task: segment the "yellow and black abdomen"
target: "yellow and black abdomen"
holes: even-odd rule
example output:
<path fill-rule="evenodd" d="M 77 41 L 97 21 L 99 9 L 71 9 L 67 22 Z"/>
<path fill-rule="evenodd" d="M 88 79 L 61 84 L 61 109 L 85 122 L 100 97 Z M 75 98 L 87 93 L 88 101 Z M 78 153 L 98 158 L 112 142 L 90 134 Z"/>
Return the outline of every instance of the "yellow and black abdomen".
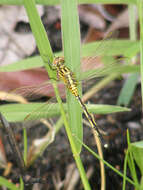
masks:
<path fill-rule="evenodd" d="M 54 62 L 54 66 L 56 67 L 58 76 L 59 76 L 60 80 L 62 80 L 65 84 L 66 86 L 69 90 L 76 98 L 79 102 L 84 111 L 85 114 L 92 128 L 95 128 L 97 133 L 97 136 L 100 136 L 100 134 L 95 122 L 90 114 L 87 109 L 83 102 L 78 93 L 78 91 L 77 87 L 78 83 L 74 74 L 69 68 L 64 65 L 65 62 L 63 57 L 57 57 Z"/>

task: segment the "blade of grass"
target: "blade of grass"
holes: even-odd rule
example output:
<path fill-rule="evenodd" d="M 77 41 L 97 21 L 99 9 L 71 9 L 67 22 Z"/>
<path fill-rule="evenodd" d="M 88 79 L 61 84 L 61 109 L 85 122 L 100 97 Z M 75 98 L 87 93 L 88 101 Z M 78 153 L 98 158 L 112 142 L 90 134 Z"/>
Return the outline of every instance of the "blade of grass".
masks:
<path fill-rule="evenodd" d="M 20 186 L 19 190 L 24 190 L 24 183 L 22 177 L 20 177 Z"/>
<path fill-rule="evenodd" d="M 138 65 L 118 65 L 120 66 L 115 65 L 114 67 L 114 65 L 108 68 L 107 67 L 106 65 L 107 70 L 106 68 L 105 70 L 105 67 L 101 69 L 99 68 L 100 69 L 95 69 L 83 72 L 83 74 L 81 74 L 80 79 L 80 80 L 87 79 L 85 80 L 98 77 L 104 77 L 103 79 L 99 81 L 106 80 L 105 78 L 108 77 L 106 78 L 114 78 L 110 76 L 110 74 L 111 72 L 113 76 L 114 75 L 115 78 L 121 76 L 122 74 L 129 73 L 135 73 L 140 71 L 140 66 Z M 107 76 L 105 77 L 103 76 Z"/>
<path fill-rule="evenodd" d="M 51 46 L 49 41 L 45 30 L 38 13 L 36 8 L 34 0 L 29 0 L 31 1 L 25 0 L 24 1 L 24 6 L 26 10 L 29 20 L 33 35 L 34 35 L 36 42 L 37 45 L 41 56 L 45 64 L 45 67 L 50 77 L 51 78 L 55 78 L 55 73 L 52 72 L 54 71 L 50 68 L 49 63 L 49 62 L 52 63 L 54 58 L 54 55 L 52 51 Z"/>
<path fill-rule="evenodd" d="M 141 175 L 143 176 L 143 141 L 136 141 L 138 142 L 131 143 L 131 149 L 133 156 L 134 159 L 137 165 L 140 170 Z"/>
<path fill-rule="evenodd" d="M 41 103 L 31 103 L 29 104 L 9 104 L 0 106 L 0 112 L 2 112 L 2 113 L 9 122 L 18 122 L 23 121 L 26 116 L 33 111 L 33 109 L 34 107 L 34 110 L 40 108 L 38 107 L 42 107 L 44 105 Z M 119 112 L 130 111 L 130 109 L 123 107 L 118 106 L 106 105 L 99 104 L 97 105 L 93 104 L 88 104 L 86 105 L 90 113 L 99 114 L 108 114 L 115 113 Z M 38 114 L 38 120 L 42 118 L 47 118 L 51 117 L 60 116 L 60 111 L 59 104 L 54 104 L 54 106 L 48 105 L 51 107 L 50 112 L 48 109 L 43 111 L 39 112 L 40 116 Z M 65 104 L 63 104 L 65 112 L 67 112 L 67 105 Z M 35 117 L 36 119 L 36 116 Z"/>
<path fill-rule="evenodd" d="M 132 152 L 131 148 L 131 144 L 130 139 L 129 132 L 127 129 L 127 140 L 129 152 L 128 159 L 128 165 L 130 169 L 131 175 L 134 181 L 135 185 L 136 186 L 138 190 L 140 189 L 139 186 L 139 184 L 136 171 L 135 166 L 135 165 Z"/>
<path fill-rule="evenodd" d="M 80 68 L 80 36 L 79 25 L 79 21 L 76 4 L 76 0 L 68 1 L 64 0 L 62 1 L 61 2 L 61 15 L 62 33 L 63 47 L 64 51 L 65 63 L 73 72 L 77 69 L 75 68 Z M 72 133 L 76 134 L 82 141 L 83 135 L 82 119 L 81 112 L 81 108 L 75 97 L 70 93 L 72 92 L 67 91 L 67 97 L 68 113 L 70 126 Z M 81 150 L 81 144 L 80 144 L 76 142 L 77 146 L 77 151 L 80 152 Z M 81 96 L 81 86 L 78 86 L 78 89 Z M 78 73 L 75 73 L 76 77 L 78 77 L 79 72 L 78 70 Z"/>
<path fill-rule="evenodd" d="M 19 188 L 17 188 L 14 184 L 10 182 L 6 179 L 5 178 L 0 176 L 0 186 L 3 186 L 8 188 L 12 190 L 19 190 Z"/>
<path fill-rule="evenodd" d="M 123 179 L 123 183 L 122 190 L 125 190 L 126 186 L 126 180 L 127 172 L 127 168 L 128 154 L 129 153 L 128 148 L 125 155 L 124 163 L 123 176 L 124 174 Z"/>
<path fill-rule="evenodd" d="M 119 96 L 117 102 L 118 105 L 123 105 L 127 106 L 129 104 L 132 97 L 134 93 L 138 80 L 138 74 L 131 74 L 127 79 L 125 82 L 123 87 L 122 88 Z M 136 9 L 137 9 L 135 5 L 129 5 L 129 24 L 130 38 L 133 42 L 134 41 L 137 39 L 137 30 L 136 13 L 137 12 Z M 136 57 L 133 57 L 132 60 L 133 64 L 136 60 Z"/>
<path fill-rule="evenodd" d="M 103 43 L 107 45 L 104 46 L 110 47 L 110 51 L 104 51 L 98 52 L 98 55 L 95 53 L 97 47 L 99 46 L 100 42 L 89 43 L 87 44 L 82 45 L 81 50 L 82 53 L 81 53 L 83 57 L 89 56 L 103 56 L 101 55 L 108 56 L 115 56 L 122 55 L 126 57 L 131 57 L 135 55 L 139 52 L 139 43 L 138 41 L 122 40 L 114 40 L 105 42 Z M 36 68 L 44 66 L 44 62 L 42 61 L 41 56 L 32 56 L 34 57 L 27 58 L 19 61 L 12 64 L 6 65 L 0 67 L 0 72 L 9 72 L 25 70 L 30 69 Z M 56 53 L 55 56 L 61 56 L 62 54 L 62 52 L 58 52 L 60 53 Z"/>
<path fill-rule="evenodd" d="M 138 3 L 138 8 L 139 14 L 139 18 L 140 32 L 140 60 L 141 74 L 141 92 L 142 96 L 141 94 L 142 98 L 142 104 L 143 102 L 143 21 L 142 23 L 143 19 L 143 0 L 139 0 L 137 1 Z"/>
<path fill-rule="evenodd" d="M 23 129 L 23 133 L 24 147 L 24 151 L 23 156 L 24 154 L 23 158 L 24 156 L 24 162 L 26 166 L 27 162 L 27 158 L 28 146 L 27 133 L 27 131 L 25 127 Z"/>
<path fill-rule="evenodd" d="M 61 0 L 61 15 L 62 33 L 63 45 L 65 61 L 67 66 L 74 72 L 76 67 L 80 68 L 79 63 L 80 65 L 80 37 L 79 24 L 79 20 L 77 10 L 77 1 L 75 0 L 71 0 L 69 1 L 65 0 Z M 83 137 L 82 122 L 81 110 L 80 106 L 75 98 L 71 93 L 71 92 L 67 91 L 67 100 L 68 112 L 70 127 L 69 131 L 76 134 L 81 141 Z M 89 190 L 91 189 L 84 169 L 79 154 L 81 150 L 82 145 L 77 142 L 73 137 L 71 139 L 76 146 L 71 145 L 73 146 L 71 147 L 76 149 L 72 152 L 76 154 L 74 156 L 80 175 L 84 188 L 85 189 Z M 81 87 L 78 86 L 79 94 L 81 94 Z"/>
<path fill-rule="evenodd" d="M 54 55 L 51 48 L 50 43 L 47 36 L 46 32 L 40 18 L 36 8 L 35 1 L 33 0 L 24 0 L 24 6 L 27 12 L 29 19 L 31 28 L 33 33 L 36 40 L 37 45 L 40 52 L 41 56 L 44 61 L 45 65 L 45 67 L 50 77 L 51 78 L 55 78 L 56 73 L 50 68 L 49 62 L 49 60 L 51 64 L 52 63 L 54 58 Z M 66 118 L 62 103 L 61 99 L 59 97 L 57 86 L 55 81 L 53 79 L 52 82 L 53 86 L 56 96 L 57 100 L 59 104 L 60 109 L 64 122 L 65 126 L 67 125 L 68 127 L 68 121 L 67 123 Z"/>
<path fill-rule="evenodd" d="M 115 40 L 111 39 L 113 40 L 105 40 L 101 48 L 100 49 L 102 50 L 100 50 L 96 49 L 100 46 L 101 42 L 102 41 L 98 41 L 89 43 L 82 45 L 82 56 L 98 56 L 102 55 L 107 56 L 115 56 L 122 55 L 126 57 L 131 57 L 135 55 L 139 52 L 139 41 L 123 40 Z M 110 48 L 110 51 L 107 50 Z M 95 51 L 97 50 L 97 52 Z"/>
<path fill-rule="evenodd" d="M 80 158 L 79 153 L 77 150 L 77 146 L 75 146 L 75 140 L 74 142 L 73 137 L 69 126 L 67 122 L 66 116 L 63 112 L 62 114 L 63 118 L 67 134 L 69 139 L 73 154 L 75 160 L 80 174 L 84 187 L 85 190 L 89 190 L 91 189 L 88 182 L 85 171 L 84 172 L 84 168 Z M 55 92 L 57 97 L 58 102 L 62 101 L 61 100 L 60 96 L 59 96 L 57 88 L 55 88 Z M 61 111 L 62 113 L 64 109 L 61 109 Z"/>
<path fill-rule="evenodd" d="M 89 106 L 87 103 L 87 107 L 89 111 L 89 112 L 97 114 L 109 114 L 118 112 L 131 111 L 131 109 L 124 107 L 116 106 L 104 105 L 106 104 L 102 105 L 98 104 L 97 105 L 93 104 L 89 104 Z"/>
<path fill-rule="evenodd" d="M 13 72 L 18 71 L 31 69 L 38 68 L 44 66 L 44 64 L 41 58 L 41 56 L 34 56 L 29 58 L 28 58 L 20 60 L 20 61 L 15 62 L 11 64 L 5 65 L 0 67 L 0 72 Z"/>
<path fill-rule="evenodd" d="M 77 78 L 79 78 L 81 69 L 80 68 L 80 48 L 81 50 L 80 43 L 81 45 L 80 38 L 79 23 L 79 19 L 77 11 L 77 0 L 71 0 L 69 1 L 65 0 L 61 0 L 62 16 L 62 23 L 62 30 L 63 44 L 65 60 L 68 67 L 69 68 L 73 71 Z M 75 97 L 68 91 L 67 92 L 67 100 L 68 112 L 70 123 L 71 130 L 73 134 L 75 134 L 81 141 L 82 139 L 83 133 L 81 121 L 81 109 Z M 84 185 L 87 189 L 90 188 L 88 181 L 86 176 L 84 170 L 80 171 L 81 165 L 79 168 L 82 181 Z M 102 169 L 101 175 L 102 177 L 101 189 L 105 189 L 105 174 L 104 165 L 100 160 L 100 166 Z M 101 142 L 98 136 L 95 137 L 97 144 L 98 152 L 101 157 L 103 158 L 102 147 Z M 78 85 L 78 91 L 80 97 L 81 95 L 81 86 Z M 74 139 L 79 148 L 77 151 L 79 152 L 81 145 Z M 78 68 L 79 70 L 76 69 Z M 93 127 L 95 126 L 90 126 Z"/>
<path fill-rule="evenodd" d="M 79 141 L 81 140 L 77 138 L 77 142 L 78 140 L 84 147 L 85 148 L 93 155 L 97 158 L 97 159 L 102 160 L 103 163 L 108 167 L 115 172 L 121 177 L 123 178 L 124 176 L 120 171 L 115 168 L 110 164 L 101 158 L 100 157 L 100 156 L 91 149 L 85 144 L 81 141 Z M 136 187 L 139 187 L 139 185 L 135 184 L 130 178 L 126 177 L 126 179 L 128 182 Z M 75 137 L 76 139 L 76 136 Z"/>
<path fill-rule="evenodd" d="M 62 34 L 63 46 L 66 65 L 74 72 L 76 67 L 80 68 L 79 63 L 80 65 L 80 37 L 79 24 L 79 20 L 77 10 L 77 1 L 75 0 L 71 0 L 69 1 L 65 0 L 61 0 L 61 14 Z M 70 129 L 69 129 L 71 132 L 76 134 L 81 141 L 83 137 L 82 122 L 81 110 L 80 106 L 75 98 L 71 93 L 71 92 L 67 91 L 67 99 L 68 113 L 70 124 Z M 80 175 L 84 188 L 85 189 L 91 189 L 88 180 L 83 166 L 81 161 L 79 153 L 80 153 L 82 145 L 77 142 L 75 138 L 74 139 L 72 135 L 73 143 L 76 144 L 76 148 L 74 157 L 79 171 Z M 81 94 L 81 88 L 82 87 L 78 86 L 79 94 Z"/>
<path fill-rule="evenodd" d="M 78 3 L 83 4 L 90 4 L 97 3 L 102 4 L 100 3 L 105 4 L 136 4 L 137 0 L 78 0 Z M 56 5 L 60 4 L 60 0 L 36 0 L 36 4 L 49 5 L 49 6 Z M 9 5 L 23 5 L 23 0 L 0 0 L 0 4 Z"/>
<path fill-rule="evenodd" d="M 138 73 L 136 74 L 137 73 L 133 74 L 130 76 L 129 77 L 125 82 L 123 87 L 122 88 L 119 96 L 117 101 L 117 105 L 123 105 L 128 106 L 134 93 L 137 83 L 138 79 Z"/>

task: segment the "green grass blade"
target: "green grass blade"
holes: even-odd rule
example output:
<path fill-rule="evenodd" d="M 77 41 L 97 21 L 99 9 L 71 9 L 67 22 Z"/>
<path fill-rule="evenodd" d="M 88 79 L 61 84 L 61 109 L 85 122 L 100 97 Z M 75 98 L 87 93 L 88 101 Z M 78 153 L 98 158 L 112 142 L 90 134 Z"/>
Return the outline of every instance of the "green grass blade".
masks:
<path fill-rule="evenodd" d="M 123 185 L 122 190 L 125 190 L 126 186 L 126 181 L 127 171 L 127 167 L 128 153 L 128 148 L 125 155 L 124 164 L 123 176 L 124 174 L 123 179 Z"/>
<path fill-rule="evenodd" d="M 110 164 L 101 158 L 100 158 L 98 154 L 91 149 L 85 144 L 81 141 L 79 141 L 81 140 L 77 138 L 77 139 L 81 144 L 82 142 L 82 144 L 84 147 L 85 148 L 94 156 L 98 159 L 101 160 L 102 160 L 103 163 L 112 170 L 116 173 L 121 177 L 123 178 L 124 176 L 120 171 L 115 168 Z M 126 180 L 131 184 L 137 187 L 139 187 L 139 185 L 134 183 L 130 178 L 126 177 Z"/>
<path fill-rule="evenodd" d="M 103 48 L 99 48 L 100 50 L 98 50 L 98 47 L 100 46 L 101 41 L 93 42 L 82 45 L 82 57 L 87 56 L 98 56 L 102 55 L 107 56 L 113 56 L 122 55 L 126 57 L 132 57 L 138 53 L 139 51 L 139 41 L 121 40 L 105 40 L 103 43 Z M 109 50 L 110 48 L 110 52 Z"/>
<path fill-rule="evenodd" d="M 127 137 L 128 149 L 129 153 L 128 158 L 128 165 L 130 169 L 131 175 L 134 181 L 135 185 L 137 188 L 137 190 L 141 189 L 137 187 L 139 187 L 139 184 L 136 171 L 135 167 L 135 163 L 133 157 L 131 146 L 130 138 L 128 129 L 127 132 Z"/>
<path fill-rule="evenodd" d="M 126 57 L 132 57 L 138 53 L 139 51 L 139 43 L 138 41 L 122 40 L 115 40 L 109 41 L 108 39 L 107 43 L 105 40 L 104 45 L 106 47 L 110 47 L 110 51 L 98 51 L 98 53 L 96 53 L 97 48 L 101 42 L 95 42 L 82 45 L 81 51 L 83 57 L 90 56 L 115 56 L 122 55 Z M 0 72 L 9 72 L 18 71 L 36 68 L 44 66 L 44 62 L 42 60 L 40 56 L 36 56 L 28 58 L 27 58 L 14 63 L 9 65 L 5 65 L 0 67 Z M 54 54 L 57 56 L 61 56 L 62 54 L 62 52 Z"/>
<path fill-rule="evenodd" d="M 98 104 L 100 105 L 96 104 L 98 105 L 92 104 L 87 104 L 87 109 L 88 107 L 89 112 L 97 114 L 108 114 L 120 112 L 131 111 L 131 109 L 125 107 L 117 106 L 107 105 L 103 104 L 105 105 Z"/>
<path fill-rule="evenodd" d="M 19 122 L 24 120 L 27 115 L 43 106 L 43 103 L 30 103 L 28 104 L 13 104 L 1 105 L 0 108 L 0 112 L 2 112 L 2 113 L 9 122 Z M 92 104 L 88 104 L 86 105 L 89 111 L 90 112 L 96 114 L 108 114 L 120 112 L 129 111 L 131 110 L 125 107 L 116 106 L 108 105 L 96 104 L 98 105 Z M 46 109 L 41 110 L 38 112 L 38 119 L 43 118 L 48 118 L 58 116 L 61 114 L 59 105 L 58 103 L 51 106 L 51 104 L 50 103 L 47 107 L 46 105 Z M 65 112 L 67 112 L 67 108 L 68 109 L 66 104 L 63 104 Z M 50 109 L 49 111 L 48 107 L 49 105 Z M 35 117 L 33 115 L 34 119 L 37 115 L 35 115 Z M 33 113 L 36 114 L 36 112 Z M 32 118 L 31 119 L 32 121 Z"/>
<path fill-rule="evenodd" d="M 134 93 L 137 83 L 138 79 L 138 74 L 132 74 L 125 82 L 123 88 L 121 90 L 120 94 L 118 98 L 117 105 L 123 105 L 128 106 Z"/>
<path fill-rule="evenodd" d="M 142 177 L 143 175 L 143 141 L 139 141 L 137 142 L 131 143 L 131 151 L 138 167 L 139 167 Z"/>
<path fill-rule="evenodd" d="M 28 149 L 28 145 L 27 132 L 26 128 L 24 126 L 23 130 L 23 134 L 24 146 L 24 152 L 23 156 L 24 154 L 23 158 L 24 156 L 24 162 L 26 166 L 27 162 L 27 157 Z"/>
<path fill-rule="evenodd" d="M 46 32 L 40 18 L 36 8 L 35 5 L 35 1 L 33 0 L 30 1 L 24 0 L 24 4 L 26 11 L 27 12 L 30 23 L 31 29 L 36 41 L 36 43 L 40 52 L 41 56 L 48 55 L 50 63 L 51 61 L 52 63 L 54 55 L 53 54 L 50 44 L 49 40 L 48 40 Z M 42 57 L 43 59 L 45 58 L 43 57 Z"/>
<path fill-rule="evenodd" d="M 91 4 L 95 3 L 98 4 L 96 3 L 103 4 L 136 4 L 137 0 L 78 0 L 78 3 L 83 4 Z M 60 4 L 60 0 L 36 0 L 36 3 L 39 4 L 52 6 L 53 5 L 58 5 Z M 9 5 L 23 5 L 23 0 L 0 0 L 0 4 Z"/>
<path fill-rule="evenodd" d="M 142 23 L 143 19 L 143 0 L 139 0 L 137 1 L 138 3 L 139 17 L 140 31 L 140 60 L 141 74 L 141 89 L 142 103 L 143 101 L 143 21 Z"/>
<path fill-rule="evenodd" d="M 65 61 L 67 66 L 73 71 L 77 70 L 76 69 L 76 68 L 80 68 L 80 37 L 79 24 L 79 20 L 77 11 L 76 2 L 75 0 L 69 1 L 64 0 L 62 1 L 61 2 L 61 15 L 62 33 L 63 45 Z M 75 134 L 82 140 L 83 136 L 82 125 L 81 109 L 79 104 L 73 95 L 68 90 L 67 94 L 67 98 L 68 110 L 69 120 L 71 131 Z M 75 142 L 77 147 L 78 152 L 82 151 L 81 150 L 81 144 Z M 75 73 L 78 78 L 79 70 L 78 72 L 78 73 Z"/>
<path fill-rule="evenodd" d="M 28 104 L 14 104 L 4 105 L 0 106 L 0 110 L 4 115 L 8 121 L 13 121 L 11 122 L 18 121 L 24 121 L 24 120 L 27 115 L 32 113 L 33 114 L 32 112 L 39 109 L 39 108 L 43 106 L 43 104 L 41 103 L 30 103 Z M 46 106 L 46 110 L 44 109 L 40 110 L 38 113 L 38 119 L 43 118 L 48 118 L 53 116 L 59 116 L 60 114 L 60 109 L 58 103 L 56 104 L 53 105 L 55 106 L 51 106 L 51 104 L 49 104 Z M 50 107 L 48 110 L 48 106 Z M 35 114 L 37 113 L 35 112 L 34 112 Z M 37 114 L 35 117 L 36 118 Z M 49 110 L 50 108 L 50 112 Z"/>
<path fill-rule="evenodd" d="M 80 158 L 80 155 L 77 149 L 77 146 L 75 144 L 75 140 L 74 142 L 73 136 L 70 129 L 69 125 L 68 125 L 65 113 L 63 113 L 62 112 L 64 112 L 64 109 L 61 109 L 62 118 L 63 118 L 65 126 L 66 131 L 68 136 L 72 151 L 73 155 L 75 160 L 80 174 L 84 187 L 85 190 L 90 190 L 90 187 L 87 179 L 86 174 L 84 170 L 84 168 Z M 58 102 L 61 108 L 62 105 L 63 107 L 63 104 L 60 104 L 61 99 L 60 99 L 57 88 L 55 88 L 55 91 Z"/>
<path fill-rule="evenodd" d="M 50 43 L 47 36 L 46 32 L 42 23 L 40 17 L 38 13 L 35 5 L 35 1 L 33 0 L 27 1 L 29 0 L 23 0 L 24 4 L 24 6 L 26 10 L 29 20 L 33 35 L 34 35 L 36 42 L 37 45 L 41 56 L 45 64 L 45 67 L 48 72 L 49 76 L 52 78 L 54 78 L 54 75 L 53 70 L 50 69 L 49 62 L 52 63 L 54 58 L 54 55 L 52 51 Z"/>
<path fill-rule="evenodd" d="M 47 36 L 46 32 L 39 16 L 36 8 L 35 1 L 33 0 L 24 0 L 24 5 L 26 9 L 29 18 L 31 29 L 32 27 L 32 31 L 36 40 L 37 45 L 40 52 L 41 56 L 44 61 L 46 70 L 47 70 L 50 78 L 56 78 L 57 74 L 57 73 L 50 68 L 49 62 L 52 63 L 54 58 L 54 56 L 48 39 Z M 53 87 L 56 95 L 57 100 L 59 104 L 61 114 L 63 118 L 64 123 L 66 127 L 67 128 L 68 128 L 68 124 L 64 110 L 62 104 L 62 102 L 59 95 L 57 86 L 55 81 L 52 80 Z"/>
<path fill-rule="evenodd" d="M 113 78 L 116 78 L 122 75 L 122 74 L 129 73 L 135 73 L 140 71 L 140 66 L 136 65 L 132 65 L 128 64 L 129 65 L 124 65 L 116 64 L 116 62 L 110 65 L 107 65 L 100 69 L 101 68 L 97 69 L 93 69 L 88 71 L 83 72 L 80 77 L 79 80 L 89 79 L 97 77 L 110 77 L 111 79 L 111 72 L 115 77 Z"/>
<path fill-rule="evenodd" d="M 41 58 L 41 56 L 35 56 L 28 58 L 20 60 L 20 61 L 15 62 L 11 64 L 5 65 L 0 67 L 0 72 L 14 72 L 24 70 L 32 69 L 44 66 L 44 64 Z"/>
<path fill-rule="evenodd" d="M 24 183 L 22 177 L 20 177 L 20 186 L 19 190 L 24 190 Z"/>
<path fill-rule="evenodd" d="M 123 105 L 127 106 L 129 104 L 132 97 L 134 93 L 138 80 L 138 74 L 130 74 L 132 75 L 128 76 L 127 80 L 126 80 L 118 98 L 117 104 L 119 105 Z M 129 8 L 129 17 L 130 25 L 129 23 L 130 38 L 133 42 L 134 41 L 137 39 L 137 30 L 136 13 L 136 8 L 137 10 L 136 6 L 132 5 L 130 5 Z M 136 57 L 133 57 L 132 60 L 134 62 L 136 61 Z"/>
<path fill-rule="evenodd" d="M 0 176 L 0 186 L 3 186 L 9 188 L 7 189 L 15 190 L 19 190 L 19 188 L 17 188 L 14 184 L 10 182 L 6 179 L 5 178 Z"/>

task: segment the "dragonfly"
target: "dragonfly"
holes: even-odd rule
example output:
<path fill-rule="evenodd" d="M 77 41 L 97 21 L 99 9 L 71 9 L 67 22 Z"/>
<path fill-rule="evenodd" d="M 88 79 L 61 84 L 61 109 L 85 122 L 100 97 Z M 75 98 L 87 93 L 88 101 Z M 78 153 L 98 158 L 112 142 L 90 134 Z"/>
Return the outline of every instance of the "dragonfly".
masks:
<path fill-rule="evenodd" d="M 56 57 L 53 62 L 53 64 L 55 67 L 57 71 L 57 74 L 59 77 L 64 83 L 67 88 L 76 98 L 83 109 L 84 112 L 86 117 L 88 120 L 92 128 L 95 128 L 96 132 L 96 135 L 99 137 L 101 137 L 100 133 L 96 124 L 96 123 L 91 115 L 88 111 L 87 108 L 83 102 L 79 94 L 77 86 L 78 86 L 78 82 L 76 78 L 74 73 L 65 65 L 65 62 L 64 57 Z"/>
<path fill-rule="evenodd" d="M 52 66 L 53 70 L 56 70 L 57 75 L 60 80 L 64 83 L 66 88 L 73 94 L 79 103 L 92 129 L 93 128 L 94 128 L 98 137 L 101 137 L 100 131 L 97 125 L 92 116 L 89 112 L 86 106 L 82 100 L 79 94 L 77 86 L 80 81 L 76 77 L 75 73 L 73 72 L 66 66 L 64 57 L 60 56 L 59 57 L 55 57 L 52 64 L 50 63 Z M 102 77 L 110 73 L 110 72 L 112 68 L 117 66 L 115 63 L 115 62 L 105 66 L 104 67 L 95 69 L 95 72 L 92 72 L 90 75 L 89 73 L 88 79 L 90 79 L 94 77 Z M 48 86 L 48 82 L 46 82 L 41 85 L 32 87 L 31 85 L 30 89 L 29 87 L 24 87 L 16 89 L 13 92 L 17 94 L 19 94 L 23 96 L 23 94 L 26 94 L 27 97 L 28 90 L 31 89 L 32 89 L 33 92 L 30 93 L 30 97 L 31 96 L 36 92 L 41 91 L 39 90 L 46 86 Z M 88 62 L 94 62 L 97 58 L 97 54 L 96 52 L 96 56 L 90 57 L 85 58 L 84 61 L 87 65 Z M 32 114 L 33 116 L 35 112 L 40 112 L 40 107 L 39 109 L 34 111 L 26 116 L 26 118 L 32 118 Z M 100 45 L 103 49 L 104 45 L 102 47 L 102 45 L 104 41 L 103 39 L 99 45 Z M 102 50 L 101 49 L 100 47 L 98 51 Z M 85 77 L 81 77 L 81 81 L 83 78 Z M 96 73 L 96 76 L 93 75 Z M 46 103 L 45 105 L 47 105 Z M 87 72 L 88 74 L 88 71 Z"/>

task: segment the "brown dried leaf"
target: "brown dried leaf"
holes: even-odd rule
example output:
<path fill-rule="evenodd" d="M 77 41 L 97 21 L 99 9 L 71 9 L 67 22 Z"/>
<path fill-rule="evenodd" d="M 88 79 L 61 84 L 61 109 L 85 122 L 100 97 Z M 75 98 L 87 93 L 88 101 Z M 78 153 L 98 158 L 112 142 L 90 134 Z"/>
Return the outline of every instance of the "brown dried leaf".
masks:
<path fill-rule="evenodd" d="M 1 73 L 0 76 L 0 89 L 1 91 L 10 92 L 8 93 L 23 95 L 21 96 L 26 97 L 35 96 L 37 99 L 37 97 L 46 96 L 54 96 L 54 91 L 50 81 L 46 83 L 45 82 L 49 80 L 47 73 L 45 70 L 45 69 L 40 68 L 38 69 L 27 70 L 25 71 L 13 72 Z M 64 85 L 60 83 L 59 85 L 59 89 L 62 94 L 63 92 Z M 45 85 L 42 84 L 45 83 Z M 3 94 L 2 95 L 3 97 Z"/>

